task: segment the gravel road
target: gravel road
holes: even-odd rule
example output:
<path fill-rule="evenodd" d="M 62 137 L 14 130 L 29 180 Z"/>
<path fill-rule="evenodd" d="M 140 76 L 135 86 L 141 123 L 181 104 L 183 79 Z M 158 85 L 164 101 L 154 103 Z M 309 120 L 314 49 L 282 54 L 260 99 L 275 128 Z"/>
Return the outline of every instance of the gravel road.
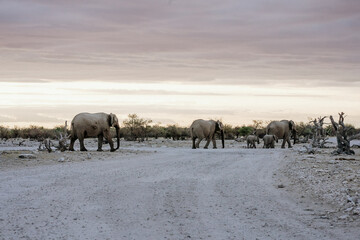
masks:
<path fill-rule="evenodd" d="M 299 199 L 286 189 L 286 178 L 277 175 L 277 170 L 285 164 L 285 156 L 291 153 L 292 149 L 209 149 L 159 148 L 142 148 L 140 152 L 126 155 L 120 152 L 109 153 L 103 158 L 98 157 L 102 153 L 90 152 L 91 159 L 77 162 L 68 162 L 11 169 L 1 169 L 0 174 L 0 239 L 343 239 L 358 239 L 358 230 L 350 227 L 330 224 L 330 220 L 321 217 L 331 206 L 316 204 L 315 200 L 305 197 Z"/>

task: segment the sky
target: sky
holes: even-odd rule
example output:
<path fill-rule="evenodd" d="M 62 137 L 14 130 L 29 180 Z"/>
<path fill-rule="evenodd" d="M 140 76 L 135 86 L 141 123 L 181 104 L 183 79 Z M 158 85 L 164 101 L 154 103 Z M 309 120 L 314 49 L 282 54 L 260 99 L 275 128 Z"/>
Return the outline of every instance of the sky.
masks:
<path fill-rule="evenodd" d="M 333 115 L 337 120 L 338 113 L 343 111 L 347 116 L 344 121 L 360 128 L 360 0 L 305 0 L 301 1 L 277 0 L 253 0 L 249 1 L 225 0 L 85 0 L 0 0 L 0 125 L 13 127 L 35 125 L 50 127 L 63 124 L 81 112 L 100 112 L 115 113 L 122 122 L 129 114 L 136 113 L 143 118 L 152 119 L 154 123 L 188 125 L 195 119 L 221 119 L 225 124 L 238 125 L 251 124 L 253 119 L 265 121 L 287 119 L 307 122 L 316 117 Z"/>

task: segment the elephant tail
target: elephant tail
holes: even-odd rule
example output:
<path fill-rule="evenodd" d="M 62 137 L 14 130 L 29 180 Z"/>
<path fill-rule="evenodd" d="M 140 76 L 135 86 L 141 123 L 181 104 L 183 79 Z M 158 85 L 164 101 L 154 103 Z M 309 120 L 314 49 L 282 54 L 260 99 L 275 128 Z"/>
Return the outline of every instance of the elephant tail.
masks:
<path fill-rule="evenodd" d="M 190 127 L 190 135 L 192 139 L 194 136 L 194 128 L 192 127 Z"/>

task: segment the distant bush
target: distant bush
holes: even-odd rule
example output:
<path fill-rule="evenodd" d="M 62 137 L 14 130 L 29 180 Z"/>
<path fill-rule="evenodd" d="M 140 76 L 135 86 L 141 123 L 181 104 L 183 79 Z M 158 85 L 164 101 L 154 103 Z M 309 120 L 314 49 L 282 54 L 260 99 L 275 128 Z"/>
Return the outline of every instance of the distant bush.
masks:
<path fill-rule="evenodd" d="M 233 139 L 235 138 L 237 134 L 235 128 L 232 127 L 232 125 L 226 124 L 224 126 L 224 138 L 227 139 Z M 219 133 L 219 137 L 220 139 L 220 135 Z"/>
<path fill-rule="evenodd" d="M 312 128 L 313 128 L 310 123 L 298 122 L 299 123 L 295 123 L 297 134 L 298 137 L 302 136 L 306 138 L 308 138 L 312 136 L 313 135 Z"/>
<path fill-rule="evenodd" d="M 130 140 L 134 141 L 138 140 L 143 142 L 145 138 L 148 138 L 148 135 L 150 131 L 150 127 L 149 124 L 153 121 L 141 118 L 136 114 L 129 114 L 127 119 L 123 121 L 124 127 L 124 128 L 122 132 L 123 133 L 126 140 Z"/>
<path fill-rule="evenodd" d="M 157 139 L 160 137 L 165 137 L 166 132 L 166 128 L 162 126 L 161 126 L 158 124 L 155 125 L 150 128 L 149 135 L 149 137 Z"/>
<path fill-rule="evenodd" d="M 240 136 L 245 136 L 249 135 L 254 132 L 254 131 L 253 127 L 245 126 L 243 126 L 239 128 L 238 131 Z"/>
<path fill-rule="evenodd" d="M 165 138 L 169 138 L 175 140 L 184 140 L 188 138 L 190 138 L 190 133 L 189 128 L 184 127 L 180 127 L 176 124 L 172 125 L 168 125 L 164 130 L 165 130 L 165 134 L 164 136 Z"/>
<path fill-rule="evenodd" d="M 0 127 L 0 139 L 6 139 L 6 140 L 12 137 L 11 134 L 11 130 L 5 127 L 1 126 Z"/>
<path fill-rule="evenodd" d="M 43 127 L 33 126 L 32 124 L 32 126 L 25 128 L 20 128 L 16 127 L 12 129 L 6 127 L 0 126 L 0 138 L 2 139 L 17 138 L 30 139 L 39 140 L 43 140 L 47 138 L 53 139 L 57 138 L 57 134 L 58 130 L 56 128 L 52 129 L 48 129 Z"/>

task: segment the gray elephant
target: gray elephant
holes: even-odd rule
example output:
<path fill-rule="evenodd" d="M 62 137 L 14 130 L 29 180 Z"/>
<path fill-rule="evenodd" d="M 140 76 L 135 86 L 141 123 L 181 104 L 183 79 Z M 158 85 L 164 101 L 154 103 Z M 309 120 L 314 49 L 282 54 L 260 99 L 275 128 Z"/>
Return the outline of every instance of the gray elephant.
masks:
<path fill-rule="evenodd" d="M 194 149 L 199 148 L 199 143 L 200 145 L 201 140 L 205 138 L 207 141 L 204 147 L 206 150 L 211 140 L 213 144 L 213 148 L 216 148 L 216 144 L 215 135 L 216 132 L 220 132 L 222 143 L 222 148 L 224 148 L 224 129 L 223 125 L 220 121 L 208 120 L 199 119 L 194 121 L 193 122 L 190 127 L 190 131 L 192 142 L 192 148 Z M 198 139 L 195 145 L 195 141 L 198 137 Z"/>
<path fill-rule="evenodd" d="M 79 138 L 80 146 L 80 151 L 87 151 L 84 145 L 84 138 L 91 137 L 98 137 L 98 147 L 97 151 L 102 151 L 103 137 L 107 140 L 110 146 L 112 152 L 116 151 L 120 145 L 120 129 L 118 119 L 115 114 L 97 113 L 78 113 L 73 119 L 71 123 L 71 142 L 69 148 L 70 151 L 74 151 L 74 142 Z M 110 130 L 110 127 L 115 127 L 116 131 L 117 141 L 117 147 L 115 150 Z"/>
<path fill-rule="evenodd" d="M 256 141 L 259 145 L 260 143 L 260 141 L 258 136 L 254 135 L 249 135 L 249 137 L 248 135 L 246 139 L 247 143 L 247 148 L 256 148 Z"/>
<path fill-rule="evenodd" d="M 269 123 L 266 129 L 266 134 L 271 135 L 276 135 L 279 139 L 283 139 L 282 143 L 281 148 L 285 148 L 285 142 L 289 143 L 287 144 L 289 148 L 293 147 L 291 145 L 290 138 L 293 134 L 294 142 L 295 145 L 296 134 L 296 130 L 294 122 L 291 120 L 284 120 L 280 121 L 273 121 Z"/>
<path fill-rule="evenodd" d="M 278 142 L 278 139 L 276 135 L 265 135 L 263 138 L 264 144 L 263 148 L 274 148 L 275 146 L 275 142 Z"/>

